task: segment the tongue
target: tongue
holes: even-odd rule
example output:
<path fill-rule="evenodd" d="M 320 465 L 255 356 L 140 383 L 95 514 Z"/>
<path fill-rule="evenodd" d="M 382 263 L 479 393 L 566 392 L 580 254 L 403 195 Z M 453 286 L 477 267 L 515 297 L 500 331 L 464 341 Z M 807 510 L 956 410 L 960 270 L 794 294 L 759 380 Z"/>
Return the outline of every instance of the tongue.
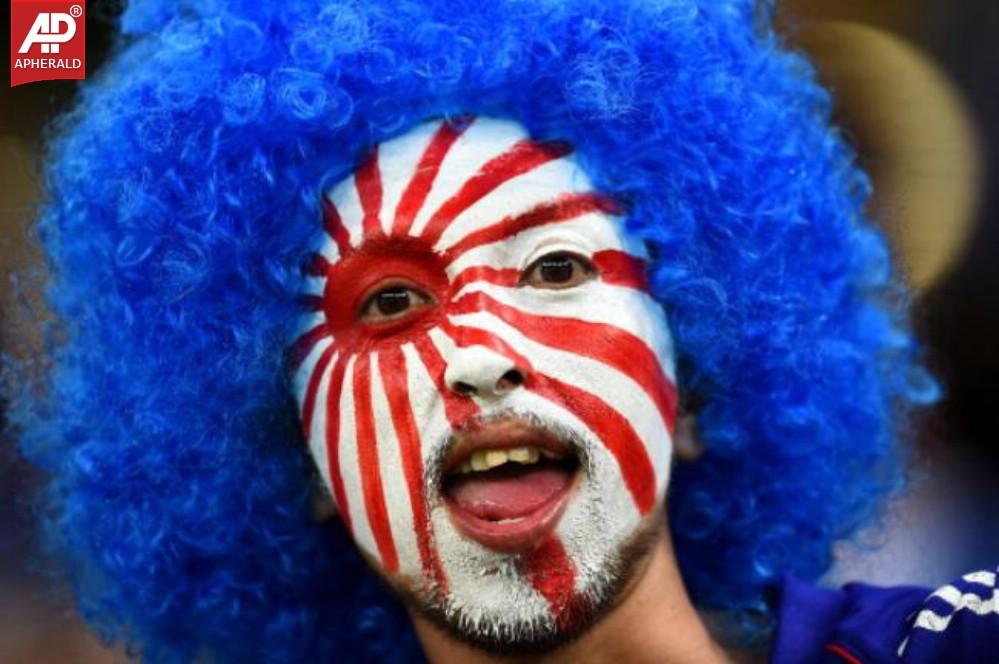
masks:
<path fill-rule="evenodd" d="M 568 487 L 572 475 L 564 469 L 554 466 L 513 466 L 509 464 L 489 471 L 459 476 L 449 483 L 447 493 L 457 505 L 479 518 L 494 521 L 523 517 L 539 509 Z"/>

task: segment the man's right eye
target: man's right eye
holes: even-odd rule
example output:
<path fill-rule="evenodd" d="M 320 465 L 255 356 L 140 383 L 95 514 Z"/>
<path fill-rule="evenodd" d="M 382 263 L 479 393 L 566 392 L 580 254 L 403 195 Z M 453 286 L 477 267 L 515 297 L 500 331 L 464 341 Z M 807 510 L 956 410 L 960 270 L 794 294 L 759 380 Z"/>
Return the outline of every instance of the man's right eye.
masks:
<path fill-rule="evenodd" d="M 399 320 L 432 304 L 432 299 L 421 291 L 405 285 L 398 284 L 384 287 L 378 290 L 366 299 L 360 308 L 358 317 L 361 322 L 375 324 Z"/>

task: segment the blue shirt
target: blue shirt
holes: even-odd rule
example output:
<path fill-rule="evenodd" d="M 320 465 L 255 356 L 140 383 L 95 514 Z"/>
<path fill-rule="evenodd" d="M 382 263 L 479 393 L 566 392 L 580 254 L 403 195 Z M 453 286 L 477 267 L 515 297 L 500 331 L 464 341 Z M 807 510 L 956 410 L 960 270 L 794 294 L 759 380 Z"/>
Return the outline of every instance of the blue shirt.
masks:
<path fill-rule="evenodd" d="M 882 588 L 861 584 L 849 584 L 838 590 L 817 588 L 792 577 L 785 578 L 781 593 L 777 628 L 771 653 L 771 664 L 883 664 L 927 664 L 932 663 L 999 664 L 999 592 L 996 581 L 998 573 L 994 570 L 968 574 L 936 590 L 913 586 Z"/>

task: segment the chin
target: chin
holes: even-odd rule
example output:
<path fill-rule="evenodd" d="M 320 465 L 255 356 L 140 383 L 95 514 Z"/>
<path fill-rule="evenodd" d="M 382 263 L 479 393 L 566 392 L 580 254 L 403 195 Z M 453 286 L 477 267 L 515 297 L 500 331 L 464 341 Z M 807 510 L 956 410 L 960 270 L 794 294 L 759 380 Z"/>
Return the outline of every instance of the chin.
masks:
<path fill-rule="evenodd" d="M 525 602 L 522 608 L 529 606 L 530 593 L 518 592 L 519 564 L 512 562 L 512 577 L 502 578 L 500 572 L 493 574 L 485 573 L 482 591 L 467 599 L 453 594 L 444 597 L 429 595 L 420 589 L 421 583 L 411 579 L 391 578 L 385 579 L 392 590 L 414 615 L 427 620 L 454 639 L 487 653 L 508 656 L 545 654 L 559 649 L 578 639 L 596 625 L 625 599 L 639 580 L 665 527 L 661 509 L 646 517 L 637 530 L 614 555 L 610 556 L 600 574 L 590 579 L 586 590 L 568 599 L 559 621 L 553 618 L 550 610 L 535 606 L 533 612 L 522 610 L 509 611 L 511 593 Z M 489 605 L 490 599 L 497 599 L 499 604 Z M 504 580 L 511 583 L 503 588 Z"/>

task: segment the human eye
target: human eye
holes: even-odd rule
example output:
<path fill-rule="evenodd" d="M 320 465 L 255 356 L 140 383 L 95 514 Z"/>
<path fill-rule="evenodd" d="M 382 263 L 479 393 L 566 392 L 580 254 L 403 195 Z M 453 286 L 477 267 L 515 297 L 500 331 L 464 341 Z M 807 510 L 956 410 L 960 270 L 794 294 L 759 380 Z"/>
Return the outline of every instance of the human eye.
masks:
<path fill-rule="evenodd" d="M 362 322 L 372 324 L 391 322 L 401 320 L 433 304 L 433 300 L 426 293 L 411 285 L 403 283 L 395 283 L 377 287 L 372 294 L 364 299 L 358 313 L 358 319 Z"/>
<path fill-rule="evenodd" d="M 588 259 L 573 253 L 562 251 L 558 251 L 541 256 L 525 269 L 521 277 L 521 284 L 536 288 L 549 289 L 565 289 L 577 286 L 593 278 L 596 273 L 596 269 Z"/>

